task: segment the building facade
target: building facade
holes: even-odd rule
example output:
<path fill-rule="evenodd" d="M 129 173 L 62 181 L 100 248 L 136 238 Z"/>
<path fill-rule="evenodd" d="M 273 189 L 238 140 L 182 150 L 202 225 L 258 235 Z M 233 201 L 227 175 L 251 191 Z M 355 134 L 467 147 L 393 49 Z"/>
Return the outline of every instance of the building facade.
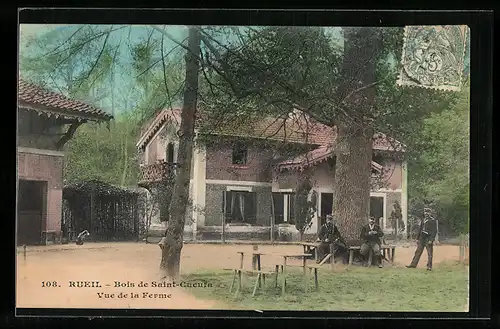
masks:
<path fill-rule="evenodd" d="M 18 95 L 17 183 L 17 245 L 23 245 L 50 244 L 59 242 L 61 233 L 62 201 L 64 154 L 63 147 L 80 125 L 88 121 L 109 121 L 112 117 L 102 111 L 81 102 L 70 99 L 21 80 L 19 84 Z"/>

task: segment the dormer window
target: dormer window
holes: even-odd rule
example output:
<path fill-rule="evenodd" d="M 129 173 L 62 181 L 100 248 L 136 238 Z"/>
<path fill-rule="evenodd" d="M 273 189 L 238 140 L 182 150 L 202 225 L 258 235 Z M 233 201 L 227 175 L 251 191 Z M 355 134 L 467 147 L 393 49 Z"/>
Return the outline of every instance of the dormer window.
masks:
<path fill-rule="evenodd" d="M 233 147 L 232 156 L 232 164 L 235 165 L 246 165 L 247 163 L 247 159 L 248 149 L 246 145 L 244 143 L 240 142 L 236 142 Z"/>

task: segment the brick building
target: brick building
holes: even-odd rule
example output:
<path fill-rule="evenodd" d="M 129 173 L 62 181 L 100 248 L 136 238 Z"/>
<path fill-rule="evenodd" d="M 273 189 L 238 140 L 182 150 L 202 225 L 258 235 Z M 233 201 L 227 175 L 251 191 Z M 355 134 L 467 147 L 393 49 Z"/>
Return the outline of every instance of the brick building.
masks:
<path fill-rule="evenodd" d="M 47 90 L 28 82 L 21 80 L 18 86 L 18 104 L 17 181 L 17 244 L 41 244 L 54 243 L 60 241 L 62 208 L 63 168 L 64 157 L 63 148 L 65 144 L 73 135 L 79 126 L 89 121 L 109 121 L 112 117 L 102 111 L 84 103 Z"/>
<path fill-rule="evenodd" d="M 315 121 L 299 112 L 293 112 L 285 122 L 270 117 L 232 127 L 229 122 L 210 132 L 203 128 L 210 119 L 201 114 L 197 121 L 197 141 L 192 163 L 190 196 L 194 205 L 186 218 L 185 237 L 203 240 L 220 239 L 223 224 L 228 238 L 257 239 L 270 239 L 270 226 L 285 228 L 297 236 L 294 224 L 294 195 L 299 175 L 308 172 L 312 178 L 317 201 L 317 208 L 312 225 L 306 234 L 315 234 L 326 215 L 332 213 L 335 170 L 335 156 L 336 130 Z M 371 214 L 377 218 L 386 232 L 393 231 L 394 225 L 389 218 L 394 203 L 399 202 L 405 227 L 407 222 L 406 163 L 400 157 L 405 148 L 402 144 L 382 134 L 376 134 L 373 139 L 372 186 L 370 207 Z M 180 126 L 180 110 L 166 110 L 159 113 L 145 128 L 137 144 L 141 157 L 141 185 L 147 186 L 168 175 L 177 156 L 178 142 L 177 132 Z M 218 136 L 214 140 L 205 135 Z"/>

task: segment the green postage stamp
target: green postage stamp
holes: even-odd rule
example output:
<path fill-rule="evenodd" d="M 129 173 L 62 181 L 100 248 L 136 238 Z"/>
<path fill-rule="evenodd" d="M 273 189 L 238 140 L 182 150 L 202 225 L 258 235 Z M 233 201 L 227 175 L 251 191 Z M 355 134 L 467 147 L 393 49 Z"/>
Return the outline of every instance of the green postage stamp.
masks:
<path fill-rule="evenodd" d="M 402 66 L 399 78 L 397 84 L 401 86 L 422 87 L 436 89 L 456 91 L 460 90 L 462 81 L 467 43 L 468 27 L 464 25 L 455 25 L 453 26 L 406 26 L 402 56 Z"/>

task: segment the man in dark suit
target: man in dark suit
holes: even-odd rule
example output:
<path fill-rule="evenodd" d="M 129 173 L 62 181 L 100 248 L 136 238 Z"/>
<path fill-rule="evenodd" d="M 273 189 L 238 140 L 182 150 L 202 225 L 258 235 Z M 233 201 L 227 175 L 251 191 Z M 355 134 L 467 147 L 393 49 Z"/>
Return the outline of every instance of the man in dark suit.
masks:
<path fill-rule="evenodd" d="M 384 234 L 379 225 L 375 224 L 375 217 L 370 217 L 368 224 L 362 227 L 360 237 L 363 242 L 361 246 L 360 252 L 363 257 L 367 258 L 370 250 L 372 250 L 373 254 L 373 259 L 378 262 L 378 267 L 382 267 L 381 251 L 380 250 L 381 242 L 381 238 Z"/>
<path fill-rule="evenodd" d="M 432 210 L 429 208 L 424 208 L 424 216 L 421 222 L 418 233 L 417 240 L 417 248 L 415 254 L 411 263 L 405 267 L 410 268 L 416 268 L 423 252 L 423 249 L 426 248 L 428 256 L 427 267 L 428 271 L 432 270 L 433 246 L 434 241 L 437 233 L 437 224 L 435 218 L 432 214 Z"/>
<path fill-rule="evenodd" d="M 318 240 L 320 241 L 320 245 L 318 247 L 318 264 L 330 251 L 330 245 L 333 244 L 333 248 L 334 256 L 343 251 L 347 250 L 347 246 L 343 240 L 339 231 L 337 227 L 334 223 L 333 216 L 331 215 L 327 215 L 325 224 L 323 224 L 318 235 Z"/>

